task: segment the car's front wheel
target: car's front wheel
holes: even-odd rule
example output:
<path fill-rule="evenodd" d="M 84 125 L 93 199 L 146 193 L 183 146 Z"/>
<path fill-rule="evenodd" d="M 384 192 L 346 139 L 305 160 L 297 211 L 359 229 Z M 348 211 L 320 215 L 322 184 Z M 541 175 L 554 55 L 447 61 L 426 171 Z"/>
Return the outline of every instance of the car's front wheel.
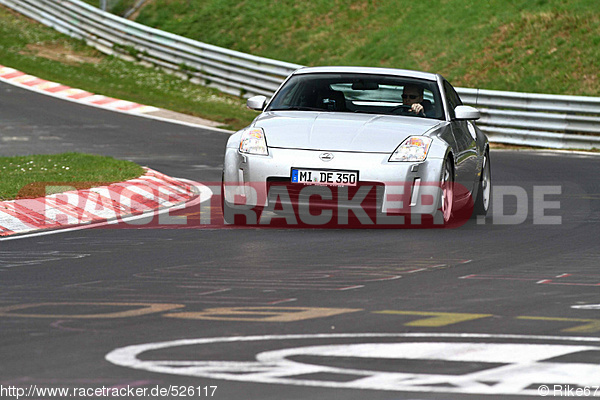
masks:
<path fill-rule="evenodd" d="M 454 171 L 452 161 L 450 158 L 445 158 L 444 165 L 440 181 L 440 195 L 439 202 L 440 206 L 435 217 L 434 222 L 437 223 L 441 222 L 444 226 L 449 224 L 452 218 L 454 201 Z"/>
<path fill-rule="evenodd" d="M 235 208 L 226 201 L 225 194 L 225 186 L 224 175 L 223 173 L 221 188 L 221 206 L 223 217 L 224 225 L 239 225 L 243 226 L 248 225 L 256 225 L 260 219 L 263 208 L 262 206 L 250 206 L 240 205 L 239 207 Z M 237 187 L 233 184 L 231 184 L 229 189 Z M 237 221 L 236 220 L 236 215 L 238 216 Z"/>
<path fill-rule="evenodd" d="M 234 214 L 231 208 L 227 203 L 225 199 L 225 189 L 224 174 L 222 175 L 221 194 L 221 209 L 222 207 L 223 220 L 226 225 L 229 225 L 234 224 Z"/>
<path fill-rule="evenodd" d="M 492 185 L 491 176 L 491 167 L 489 155 L 489 151 L 485 151 L 484 156 L 482 170 L 478 188 L 477 196 L 474 203 L 473 215 L 474 217 L 486 215 L 489 209 L 491 198 Z"/>

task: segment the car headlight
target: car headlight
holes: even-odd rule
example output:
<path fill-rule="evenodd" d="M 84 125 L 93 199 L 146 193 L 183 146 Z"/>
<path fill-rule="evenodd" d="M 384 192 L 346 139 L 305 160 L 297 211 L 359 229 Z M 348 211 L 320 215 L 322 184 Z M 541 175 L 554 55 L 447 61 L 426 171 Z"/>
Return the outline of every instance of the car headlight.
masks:
<path fill-rule="evenodd" d="M 266 138 L 264 132 L 262 128 L 250 128 L 243 131 L 241 137 L 239 148 L 240 152 L 248 154 L 263 155 L 268 155 L 268 150 L 266 142 Z"/>
<path fill-rule="evenodd" d="M 426 159 L 432 140 L 431 138 L 423 136 L 410 136 L 400 144 L 392 154 L 389 159 L 390 162 L 414 162 L 423 161 Z"/>

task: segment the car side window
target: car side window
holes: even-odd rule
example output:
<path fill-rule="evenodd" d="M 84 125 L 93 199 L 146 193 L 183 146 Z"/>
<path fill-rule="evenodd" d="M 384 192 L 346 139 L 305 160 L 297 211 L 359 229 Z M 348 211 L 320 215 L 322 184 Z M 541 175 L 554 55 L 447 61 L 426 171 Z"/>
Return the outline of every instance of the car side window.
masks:
<path fill-rule="evenodd" d="M 458 106 L 463 104 L 455 90 L 449 82 L 444 81 L 444 89 L 446 97 L 448 103 L 450 108 L 449 112 L 452 119 L 455 119 L 455 114 L 454 109 Z"/>

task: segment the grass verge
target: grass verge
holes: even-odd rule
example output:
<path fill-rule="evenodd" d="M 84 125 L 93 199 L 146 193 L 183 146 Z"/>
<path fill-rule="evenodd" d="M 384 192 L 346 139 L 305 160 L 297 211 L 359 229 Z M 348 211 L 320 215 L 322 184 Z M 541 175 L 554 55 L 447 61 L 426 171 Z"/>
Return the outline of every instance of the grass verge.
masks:
<path fill-rule="evenodd" d="M 85 189 L 136 178 L 144 174 L 144 168 L 132 162 L 114 159 L 110 157 L 77 153 L 64 153 L 51 155 L 35 155 L 8 157 L 0 157 L 0 200 L 9 200 L 23 198 L 34 198 L 75 189 Z"/>

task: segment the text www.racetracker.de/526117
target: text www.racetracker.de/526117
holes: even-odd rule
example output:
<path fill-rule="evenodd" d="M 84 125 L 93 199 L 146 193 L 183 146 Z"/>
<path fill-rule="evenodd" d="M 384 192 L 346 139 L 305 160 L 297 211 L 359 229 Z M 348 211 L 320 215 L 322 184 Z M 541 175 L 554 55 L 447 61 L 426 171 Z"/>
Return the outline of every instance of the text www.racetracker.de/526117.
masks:
<path fill-rule="evenodd" d="M 133 398 L 138 397 L 196 397 L 200 398 L 205 397 L 213 397 L 217 390 L 217 386 L 183 386 L 173 385 L 162 387 L 158 386 L 150 387 L 139 387 L 129 386 L 88 388 L 78 387 L 67 388 L 47 387 L 39 387 L 36 385 L 30 385 L 29 387 L 9 386 L 0 385 L 0 397 L 7 399 L 11 398 L 18 399 L 44 396 L 72 398 L 99 397 Z"/>

